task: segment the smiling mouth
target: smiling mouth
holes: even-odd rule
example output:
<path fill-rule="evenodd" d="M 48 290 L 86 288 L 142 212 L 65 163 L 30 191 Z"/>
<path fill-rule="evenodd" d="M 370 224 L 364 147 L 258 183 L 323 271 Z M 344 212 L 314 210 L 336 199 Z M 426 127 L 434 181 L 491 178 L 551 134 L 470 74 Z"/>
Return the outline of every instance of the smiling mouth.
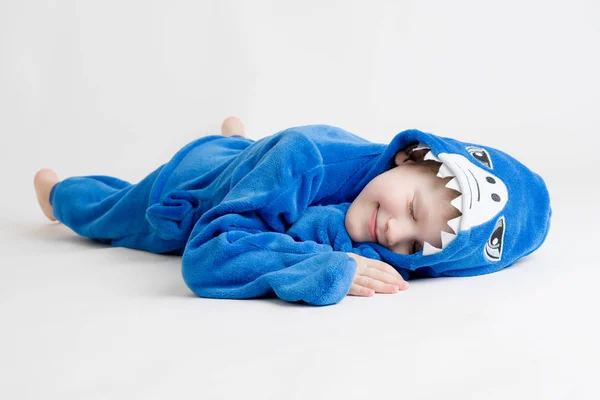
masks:
<path fill-rule="evenodd" d="M 370 233 L 371 239 L 373 242 L 378 243 L 377 228 L 377 217 L 379 206 L 379 204 L 374 211 L 371 218 L 369 226 Z"/>

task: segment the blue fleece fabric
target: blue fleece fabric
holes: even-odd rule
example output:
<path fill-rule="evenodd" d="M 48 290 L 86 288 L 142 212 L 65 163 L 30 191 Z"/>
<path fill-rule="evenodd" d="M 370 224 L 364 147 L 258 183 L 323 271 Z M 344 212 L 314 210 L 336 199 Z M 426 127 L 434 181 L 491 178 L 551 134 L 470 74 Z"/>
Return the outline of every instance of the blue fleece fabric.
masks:
<path fill-rule="evenodd" d="M 314 305 L 328 305 L 341 301 L 350 289 L 356 268 L 356 262 L 344 252 L 349 252 L 390 263 L 407 279 L 415 277 L 466 276 L 490 273 L 506 267 L 537 249 L 548 235 L 552 213 L 548 191 L 541 177 L 507 154 L 493 148 L 413 130 L 399 132 L 388 145 L 373 143 L 339 128 L 326 125 L 311 125 L 291 128 L 256 141 L 241 137 L 207 136 L 194 141 L 181 149 L 173 158 L 135 185 L 106 175 L 67 178 L 54 186 L 50 195 L 55 217 L 79 234 L 115 246 L 182 255 L 182 275 L 189 288 L 201 297 L 242 299 L 276 295 L 285 301 L 302 301 Z M 450 165 L 453 161 L 470 171 L 462 176 L 461 185 L 469 186 L 470 196 L 464 207 L 473 207 L 455 239 L 438 253 L 424 256 L 421 252 L 410 255 L 395 254 L 377 243 L 351 241 L 343 221 L 351 202 L 372 179 L 394 166 L 394 155 L 413 142 L 425 143 L 434 155 Z M 489 206 L 476 209 L 487 201 Z"/>

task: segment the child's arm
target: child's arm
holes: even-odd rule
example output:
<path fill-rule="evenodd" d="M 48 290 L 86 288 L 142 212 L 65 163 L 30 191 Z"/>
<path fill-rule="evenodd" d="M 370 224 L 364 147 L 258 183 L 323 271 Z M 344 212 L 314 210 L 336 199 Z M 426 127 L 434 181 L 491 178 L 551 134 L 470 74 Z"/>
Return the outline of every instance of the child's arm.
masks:
<path fill-rule="evenodd" d="M 252 152 L 231 165 L 231 187 L 222 202 L 203 214 L 191 231 L 182 259 L 182 273 L 187 285 L 199 296 L 225 298 L 252 298 L 275 294 L 286 301 L 302 300 L 315 305 L 333 304 L 340 301 L 349 291 L 357 264 L 345 253 L 333 251 L 332 246 L 311 241 L 297 242 L 284 231 L 302 216 L 317 194 L 324 177 L 323 159 L 318 147 L 302 132 L 291 130 L 282 132 L 256 145 Z"/>
<path fill-rule="evenodd" d="M 335 130 L 322 136 L 317 134 L 319 129 L 308 130 L 300 128 L 284 131 L 266 140 L 257 142 L 249 153 L 237 159 L 228 167 L 231 178 L 227 194 L 220 203 L 204 213 L 189 232 L 186 227 L 177 226 L 189 237 L 183 256 L 182 263 L 184 280 L 196 294 L 207 297 L 248 298 L 274 294 L 287 301 L 303 300 L 314 305 L 332 304 L 340 301 L 350 290 L 357 267 L 355 260 L 346 254 L 353 246 L 341 250 L 333 241 L 304 239 L 296 241 L 286 231 L 303 217 L 307 209 L 320 197 L 329 196 L 336 191 L 336 186 L 322 186 L 326 174 L 336 170 L 327 170 L 328 166 L 346 165 L 344 156 L 327 150 L 327 142 L 337 140 Z M 164 204 L 154 204 L 148 210 L 149 221 L 167 214 Z M 195 196 L 190 190 L 186 195 Z"/>
<path fill-rule="evenodd" d="M 379 259 L 377 254 L 364 245 L 355 249 L 343 225 L 344 205 L 312 206 L 284 233 L 268 232 L 268 228 L 256 212 L 225 215 L 212 222 L 224 232 L 205 240 L 198 229 L 189 241 L 183 256 L 183 276 L 188 285 L 198 296 L 224 298 L 251 298 L 274 294 L 286 301 L 302 300 L 313 305 L 337 304 L 346 294 L 368 296 L 374 293 L 394 293 L 401 289 L 405 289 L 409 286 L 395 269 Z M 209 225 L 203 229 L 212 229 Z"/>
<path fill-rule="evenodd" d="M 323 305 L 334 304 L 342 300 L 350 290 L 356 269 L 356 263 L 346 253 L 332 250 L 330 246 L 310 241 L 296 242 L 289 235 L 273 232 L 250 232 L 250 229 L 238 226 L 234 230 L 225 232 L 203 244 L 191 240 L 185 250 L 182 261 L 182 272 L 184 280 L 193 292 L 202 297 L 227 298 L 255 298 L 274 294 L 284 300 L 292 302 L 302 300 L 313 305 Z M 241 218 L 235 222 L 243 222 Z"/>

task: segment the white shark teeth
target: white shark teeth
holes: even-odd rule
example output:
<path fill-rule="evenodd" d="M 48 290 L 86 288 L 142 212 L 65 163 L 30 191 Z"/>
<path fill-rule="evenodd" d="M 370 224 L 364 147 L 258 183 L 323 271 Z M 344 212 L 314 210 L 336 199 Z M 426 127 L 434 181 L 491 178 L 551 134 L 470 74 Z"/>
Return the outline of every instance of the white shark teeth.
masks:
<path fill-rule="evenodd" d="M 452 206 L 453 206 L 457 209 L 462 213 L 462 195 L 461 195 L 457 197 L 450 202 Z"/>
<path fill-rule="evenodd" d="M 441 231 L 441 235 L 442 247 L 438 248 L 432 245 L 426 241 L 423 242 L 423 246 L 422 255 L 424 256 L 436 254 L 438 253 L 448 246 L 457 236 L 456 234 L 449 233 L 445 231 Z"/>
<path fill-rule="evenodd" d="M 448 246 L 451 242 L 455 240 L 457 236 L 456 234 L 449 233 L 445 231 L 441 231 L 442 248 L 438 248 L 432 245 L 426 241 L 423 242 L 423 246 L 422 255 L 424 256 L 436 254 L 438 253 Z"/>
<path fill-rule="evenodd" d="M 453 178 L 453 179 L 448 182 L 445 186 L 448 188 L 453 189 L 459 192 L 461 192 L 460 187 L 458 181 L 456 177 Z"/>
<path fill-rule="evenodd" d="M 452 172 L 446 165 L 442 163 L 437 174 L 438 177 L 443 178 L 451 176 L 455 176 Z"/>
<path fill-rule="evenodd" d="M 460 216 L 446 222 L 455 233 L 458 233 L 460 228 L 460 223 L 462 216 Z"/>
<path fill-rule="evenodd" d="M 456 237 L 457 235 L 449 233 L 445 231 L 441 231 L 442 249 L 446 248 Z"/>
<path fill-rule="evenodd" d="M 437 248 L 428 243 L 429 242 L 424 241 L 424 247 L 423 245 L 422 255 L 425 256 L 439 253 L 442 249 Z"/>
<path fill-rule="evenodd" d="M 425 160 L 432 160 L 436 161 L 440 163 L 442 163 L 442 161 L 441 161 L 435 156 L 431 150 L 425 154 L 424 159 Z"/>

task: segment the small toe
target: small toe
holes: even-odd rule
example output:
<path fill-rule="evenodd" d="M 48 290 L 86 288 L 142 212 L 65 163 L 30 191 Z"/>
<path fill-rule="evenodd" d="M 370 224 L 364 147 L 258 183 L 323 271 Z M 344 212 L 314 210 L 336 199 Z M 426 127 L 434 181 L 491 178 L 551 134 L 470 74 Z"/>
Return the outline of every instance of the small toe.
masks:
<path fill-rule="evenodd" d="M 244 127 L 240 119 L 234 116 L 230 116 L 224 120 L 221 127 L 221 131 L 222 135 L 227 136 L 239 135 L 240 136 L 245 136 Z"/>

